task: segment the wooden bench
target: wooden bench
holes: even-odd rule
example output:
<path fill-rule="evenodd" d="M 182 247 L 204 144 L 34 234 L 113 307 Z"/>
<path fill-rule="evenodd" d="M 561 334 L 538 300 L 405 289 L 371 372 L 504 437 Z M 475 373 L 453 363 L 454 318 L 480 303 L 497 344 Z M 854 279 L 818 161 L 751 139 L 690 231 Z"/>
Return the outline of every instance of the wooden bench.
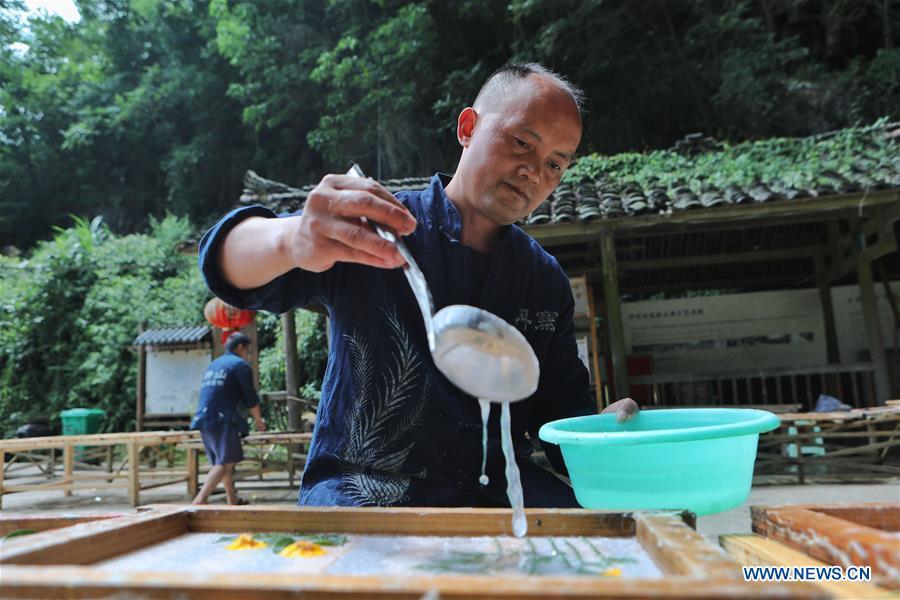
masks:
<path fill-rule="evenodd" d="M 890 449 L 900 446 L 900 405 L 894 403 L 883 406 L 838 412 L 810 413 L 791 412 L 778 414 L 781 424 L 779 428 L 760 437 L 757 464 L 763 468 L 776 470 L 795 466 L 799 483 L 804 483 L 810 467 L 821 465 L 838 475 L 849 472 L 879 475 L 900 475 L 900 467 L 882 463 Z M 815 454 L 803 453 L 804 445 L 813 445 L 817 450 Z M 834 443 L 856 440 L 864 442 L 853 446 Z M 797 448 L 797 453 L 787 451 L 790 447 Z"/>
<path fill-rule="evenodd" d="M 174 467 L 173 446 L 200 439 L 197 431 L 153 431 L 149 432 L 97 434 L 20 438 L 0 441 L 0 452 L 4 457 L 3 469 L 0 473 L 0 503 L 3 495 L 18 492 L 59 490 L 69 497 L 75 490 L 94 489 L 127 488 L 131 505 L 136 506 L 140 503 L 140 491 L 187 480 L 187 471 Z M 124 453 L 116 465 L 116 446 L 124 446 Z M 58 474 L 57 453 L 62 450 L 62 474 Z M 157 462 L 161 457 L 169 464 L 167 469 L 157 468 Z M 84 452 L 76 452 L 76 447 L 89 449 Z M 100 464 L 91 464 L 91 458 L 96 458 Z M 11 460 L 5 460 L 7 453 L 12 455 Z"/>

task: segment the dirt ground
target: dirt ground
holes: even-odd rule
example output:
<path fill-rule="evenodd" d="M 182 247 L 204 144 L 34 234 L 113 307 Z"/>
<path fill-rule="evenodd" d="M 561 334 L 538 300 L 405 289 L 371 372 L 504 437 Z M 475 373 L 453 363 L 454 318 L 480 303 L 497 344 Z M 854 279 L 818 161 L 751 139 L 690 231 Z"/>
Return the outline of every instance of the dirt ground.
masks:
<path fill-rule="evenodd" d="M 716 543 L 719 535 L 730 533 L 747 533 L 751 532 L 749 506 L 757 505 L 850 502 L 900 502 L 900 479 L 882 479 L 877 482 L 846 484 L 815 482 L 802 485 L 755 485 L 748 499 L 742 506 L 726 512 L 698 518 L 698 531 Z M 129 503 L 125 490 L 106 491 L 82 490 L 66 498 L 60 491 L 44 492 L 26 492 L 3 495 L 2 514 L 7 517 L 17 514 L 63 514 L 67 515 L 113 513 L 127 514 L 137 512 Z M 294 505 L 297 497 L 297 489 L 266 489 L 267 483 L 253 480 L 238 482 L 239 494 L 254 504 L 277 504 Z M 141 504 L 183 504 L 189 501 L 184 484 L 175 484 L 141 492 Z M 224 493 L 213 496 L 212 503 L 224 503 Z"/>

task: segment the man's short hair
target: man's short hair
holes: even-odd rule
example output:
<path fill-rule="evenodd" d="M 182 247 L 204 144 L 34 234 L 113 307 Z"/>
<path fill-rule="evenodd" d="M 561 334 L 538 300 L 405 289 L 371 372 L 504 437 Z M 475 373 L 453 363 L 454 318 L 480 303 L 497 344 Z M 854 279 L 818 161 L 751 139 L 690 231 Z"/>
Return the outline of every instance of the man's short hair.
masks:
<path fill-rule="evenodd" d="M 226 352 L 233 352 L 240 346 L 245 346 L 249 347 L 251 343 L 251 340 L 249 336 L 240 332 L 235 332 L 228 337 L 224 347 Z"/>
<path fill-rule="evenodd" d="M 531 75 L 541 75 L 551 80 L 554 84 L 571 97 L 580 115 L 583 116 L 584 92 L 577 86 L 571 83 L 564 77 L 537 63 L 518 63 L 506 65 L 496 70 L 486 81 L 481 88 L 473 105 L 478 111 L 480 103 L 490 102 L 489 98 L 503 97 L 507 95 L 514 85 Z"/>

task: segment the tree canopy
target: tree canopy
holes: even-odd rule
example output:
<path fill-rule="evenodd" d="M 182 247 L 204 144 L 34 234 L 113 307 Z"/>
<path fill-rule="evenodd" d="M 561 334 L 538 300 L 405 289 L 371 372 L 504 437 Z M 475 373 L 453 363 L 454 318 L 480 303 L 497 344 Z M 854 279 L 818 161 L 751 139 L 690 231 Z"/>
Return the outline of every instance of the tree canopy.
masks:
<path fill-rule="evenodd" d="M 583 0 L 416 0 L 76 0 L 82 19 L 74 24 L 46 14 L 21 19 L 24 8 L 19 0 L 0 0 L 0 246 L 30 247 L 73 213 L 90 218 L 98 214 L 119 234 L 144 229 L 152 215 L 160 218 L 168 211 L 204 223 L 232 205 L 238 196 L 245 168 L 296 185 L 313 181 L 353 160 L 381 179 L 453 170 L 459 153 L 454 134 L 455 119 L 491 71 L 509 61 L 539 61 L 584 87 L 589 101 L 582 152 L 613 153 L 665 149 L 687 132 L 700 131 L 726 141 L 811 134 L 900 116 L 900 49 L 895 48 L 900 16 L 890 0 L 689 0 L 640 2 Z"/>

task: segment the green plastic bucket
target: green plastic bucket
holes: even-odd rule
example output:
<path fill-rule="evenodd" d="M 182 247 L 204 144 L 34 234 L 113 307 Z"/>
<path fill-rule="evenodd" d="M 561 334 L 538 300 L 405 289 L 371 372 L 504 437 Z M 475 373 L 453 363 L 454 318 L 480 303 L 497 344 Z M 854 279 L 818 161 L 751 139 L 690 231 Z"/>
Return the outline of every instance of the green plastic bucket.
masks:
<path fill-rule="evenodd" d="M 80 435 L 98 433 L 101 422 L 106 413 L 102 409 L 86 408 L 74 408 L 61 411 L 60 416 L 62 423 L 62 431 L 63 435 Z"/>
<path fill-rule="evenodd" d="M 777 428 L 780 422 L 777 416 L 767 411 L 747 409 L 671 409 L 642 411 L 629 421 L 618 423 L 614 414 L 595 415 L 558 420 L 545 424 L 538 433 L 542 440 L 559 445 L 574 488 L 576 498 L 583 507 L 593 509 L 685 509 L 703 515 L 729 510 L 742 504 L 750 492 L 759 434 Z"/>
<path fill-rule="evenodd" d="M 92 408 L 75 408 L 61 411 L 60 416 L 62 424 L 62 435 L 81 435 L 97 433 L 106 414 L 104 410 Z M 87 446 L 76 446 L 74 457 L 76 461 L 85 461 L 87 458 Z"/>

